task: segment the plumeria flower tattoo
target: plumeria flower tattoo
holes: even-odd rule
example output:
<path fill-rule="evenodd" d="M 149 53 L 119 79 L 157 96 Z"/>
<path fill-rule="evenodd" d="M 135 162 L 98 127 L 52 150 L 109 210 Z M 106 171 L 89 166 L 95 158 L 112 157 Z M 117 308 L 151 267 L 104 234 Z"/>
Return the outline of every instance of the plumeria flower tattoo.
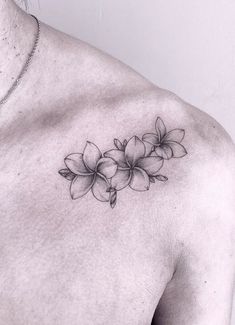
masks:
<path fill-rule="evenodd" d="M 118 139 L 114 139 L 115 148 L 107 151 L 103 154 L 94 143 L 87 141 L 85 148 L 83 153 L 74 153 L 67 156 L 64 160 L 66 168 L 59 171 L 59 174 L 70 181 L 70 197 L 74 200 L 84 197 L 90 190 L 96 199 L 102 202 L 109 202 L 111 207 L 114 208 L 117 202 L 117 192 L 122 190 L 127 187 L 140 192 L 149 190 L 150 184 L 156 181 L 166 182 L 169 178 L 158 173 L 163 166 L 165 160 L 184 157 L 187 153 L 186 148 L 180 143 L 184 140 L 185 132 L 183 129 L 174 129 L 168 132 L 162 119 L 158 117 L 155 124 L 156 133 L 148 133 L 143 136 L 142 140 L 136 136 L 122 142 Z"/>
<path fill-rule="evenodd" d="M 149 189 L 150 185 L 150 176 L 156 176 L 158 171 L 160 170 L 163 164 L 163 158 L 155 156 L 149 157 L 145 157 L 145 151 L 146 151 L 144 143 L 136 136 L 133 136 L 128 142 L 124 150 L 114 149 L 107 152 L 103 156 L 111 158 L 118 164 L 118 168 L 115 174 L 111 179 L 111 187 L 119 191 L 119 190 L 123 189 L 129 185 L 133 190 L 138 191 L 145 191 Z"/>
<path fill-rule="evenodd" d="M 150 144 L 151 151 L 155 151 L 156 155 L 163 158 L 168 160 L 172 158 L 180 158 L 184 157 L 187 153 L 186 149 L 181 143 L 185 135 L 185 131 L 182 129 L 174 129 L 169 132 L 167 132 L 165 125 L 161 118 L 157 118 L 155 125 L 156 133 L 148 133 L 143 136 L 142 139 L 144 142 L 148 143 L 148 149 Z"/>
<path fill-rule="evenodd" d="M 105 202 L 109 202 L 109 195 L 107 190 L 110 186 L 108 179 L 114 176 L 117 170 L 117 165 L 112 159 L 108 158 L 102 158 L 102 154 L 96 145 L 88 141 L 84 150 L 83 154 L 79 153 L 71 154 L 64 159 L 67 169 L 60 170 L 60 174 L 71 181 L 70 192 L 72 199 L 77 199 L 82 197 L 86 194 L 91 190 L 95 198 L 100 201 Z"/>

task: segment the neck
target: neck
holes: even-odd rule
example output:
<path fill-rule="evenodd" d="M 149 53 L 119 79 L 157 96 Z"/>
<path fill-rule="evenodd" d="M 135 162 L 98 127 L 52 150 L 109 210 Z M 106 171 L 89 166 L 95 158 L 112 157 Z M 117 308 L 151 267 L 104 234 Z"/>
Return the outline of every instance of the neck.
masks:
<path fill-rule="evenodd" d="M 32 43 L 34 35 L 35 25 L 34 19 L 18 7 L 13 0 L 0 0 L 0 98 L 2 98 L 10 87 L 11 87 L 12 83 L 17 76 L 26 58 Z"/>
<path fill-rule="evenodd" d="M 22 20 L 26 15 L 15 3 L 13 0 L 0 0 L 0 40 L 1 50 L 4 45 L 4 48 L 14 41 L 17 41 L 17 32 L 19 29 L 20 25 L 18 26 L 22 21 Z M 4 41 L 7 39 L 8 42 Z"/>

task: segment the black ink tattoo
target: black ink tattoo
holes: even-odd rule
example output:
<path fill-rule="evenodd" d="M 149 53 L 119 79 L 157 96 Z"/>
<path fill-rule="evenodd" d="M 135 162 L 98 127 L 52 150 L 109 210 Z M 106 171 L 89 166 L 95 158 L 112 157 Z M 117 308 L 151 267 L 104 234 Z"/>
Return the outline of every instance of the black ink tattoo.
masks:
<path fill-rule="evenodd" d="M 64 161 L 67 168 L 59 170 L 59 174 L 70 181 L 70 194 L 72 199 L 79 199 L 91 191 L 94 197 L 101 202 L 109 202 L 111 207 L 114 208 L 117 202 L 117 192 L 129 186 L 132 190 L 139 191 L 148 191 L 151 183 L 158 181 L 165 182 L 169 179 L 165 176 L 158 173 L 162 167 L 165 161 L 174 158 L 183 158 L 187 153 L 186 148 L 180 143 L 184 140 L 185 132 L 183 129 L 174 129 L 168 132 L 164 123 L 160 117 L 158 117 L 155 124 L 156 133 L 147 133 L 143 135 L 142 140 L 136 136 L 122 142 L 116 138 L 114 141 L 115 149 L 107 151 L 103 154 L 94 143 L 87 141 L 85 148 L 83 153 L 74 153 L 67 156 Z"/>

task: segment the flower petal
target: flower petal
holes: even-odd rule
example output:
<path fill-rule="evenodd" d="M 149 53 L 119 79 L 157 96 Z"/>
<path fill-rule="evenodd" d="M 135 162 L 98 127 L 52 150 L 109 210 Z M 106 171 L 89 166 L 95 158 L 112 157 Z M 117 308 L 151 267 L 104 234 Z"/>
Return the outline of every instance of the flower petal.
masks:
<path fill-rule="evenodd" d="M 171 145 L 165 144 L 164 144 L 160 146 L 155 148 L 155 152 L 157 155 L 158 156 L 168 160 L 168 159 L 172 158 L 173 154 L 173 152 L 170 146 Z"/>
<path fill-rule="evenodd" d="M 95 169 L 99 159 L 100 159 L 102 155 L 99 149 L 94 143 L 87 141 L 86 147 L 85 147 L 83 155 L 83 160 L 86 166 L 86 167 L 90 169 L 90 171 L 95 171 Z"/>
<path fill-rule="evenodd" d="M 147 174 L 153 176 L 157 175 L 157 172 L 162 168 L 163 164 L 163 159 L 160 157 L 154 156 L 150 156 L 152 157 L 148 157 L 142 158 L 138 161 L 136 166 L 141 168 L 141 169 L 145 170 Z"/>
<path fill-rule="evenodd" d="M 109 151 L 108 151 L 104 153 L 104 156 L 108 158 L 112 158 L 118 165 L 119 166 L 123 168 L 127 168 L 128 166 L 126 162 L 125 154 L 124 151 L 114 149 Z"/>
<path fill-rule="evenodd" d="M 145 148 L 145 157 L 150 156 L 152 152 L 154 152 L 155 147 L 151 144 L 147 142 L 144 142 Z"/>
<path fill-rule="evenodd" d="M 92 188 L 92 192 L 95 198 L 100 201 L 103 202 L 108 202 L 110 198 L 110 194 L 107 190 L 109 189 L 110 185 L 106 178 L 101 175 L 97 175 L 93 186 Z"/>
<path fill-rule="evenodd" d="M 155 124 L 155 128 L 160 140 L 164 137 L 166 133 L 166 129 L 165 125 L 163 121 L 160 117 L 158 117 Z"/>
<path fill-rule="evenodd" d="M 176 158 L 180 158 L 184 157 L 187 153 L 187 152 L 184 146 L 176 142 L 168 142 L 168 147 L 169 145 L 173 153 L 173 157 Z"/>
<path fill-rule="evenodd" d="M 140 168 L 136 167 L 133 170 L 133 171 L 130 184 L 129 186 L 134 190 L 137 191 L 144 191 L 149 190 L 150 185 L 150 181 L 148 176 L 146 172 Z"/>
<path fill-rule="evenodd" d="M 118 169 L 115 175 L 111 180 L 111 186 L 117 190 L 121 190 L 130 184 L 131 174 L 130 169 Z"/>
<path fill-rule="evenodd" d="M 98 172 L 103 175 L 107 178 L 110 178 L 114 176 L 117 170 L 117 164 L 113 159 L 109 158 L 102 158 L 98 161 L 97 168 L 97 172 Z"/>
<path fill-rule="evenodd" d="M 146 133 L 148 134 L 144 134 L 142 138 L 142 140 L 146 142 L 155 146 L 155 145 L 159 144 L 160 140 L 159 136 L 157 135 L 159 134 L 150 133 Z"/>
<path fill-rule="evenodd" d="M 172 130 L 165 135 L 163 139 L 164 142 L 170 142 L 168 141 L 172 142 L 170 141 L 181 143 L 184 138 L 185 134 L 185 131 L 182 129 L 176 129 Z"/>
<path fill-rule="evenodd" d="M 75 153 L 67 156 L 64 160 L 65 164 L 69 170 L 73 172 L 74 174 L 81 175 L 85 175 L 90 172 L 86 167 L 83 161 L 83 154 L 79 153 Z"/>
<path fill-rule="evenodd" d="M 91 188 L 93 184 L 95 176 L 93 174 L 89 175 L 77 175 L 71 183 L 70 190 L 71 198 L 75 200 L 76 199 L 80 198 L 86 194 Z"/>
<path fill-rule="evenodd" d="M 138 160 L 139 159 L 145 156 L 145 147 L 143 142 L 136 136 L 134 136 L 129 140 L 125 149 L 125 155 L 127 163 L 133 168 Z"/>

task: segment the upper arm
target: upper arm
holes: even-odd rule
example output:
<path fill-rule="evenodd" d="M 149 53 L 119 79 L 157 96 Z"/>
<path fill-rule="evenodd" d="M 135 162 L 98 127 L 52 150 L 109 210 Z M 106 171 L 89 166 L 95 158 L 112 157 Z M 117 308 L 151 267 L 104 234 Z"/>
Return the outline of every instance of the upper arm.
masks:
<path fill-rule="evenodd" d="M 174 274 L 166 288 L 156 311 L 155 319 L 157 325 L 181 325 L 185 324 L 196 325 L 230 325 L 234 283 L 235 259 L 235 170 L 234 145 L 219 133 L 220 139 L 219 145 L 214 138 L 214 149 L 212 143 L 207 147 L 202 148 L 206 152 L 210 146 L 211 152 L 203 159 L 199 158 L 199 163 L 193 167 L 190 189 L 185 206 L 186 214 L 182 223 L 183 227 L 179 230 L 178 243 L 179 253 Z"/>

